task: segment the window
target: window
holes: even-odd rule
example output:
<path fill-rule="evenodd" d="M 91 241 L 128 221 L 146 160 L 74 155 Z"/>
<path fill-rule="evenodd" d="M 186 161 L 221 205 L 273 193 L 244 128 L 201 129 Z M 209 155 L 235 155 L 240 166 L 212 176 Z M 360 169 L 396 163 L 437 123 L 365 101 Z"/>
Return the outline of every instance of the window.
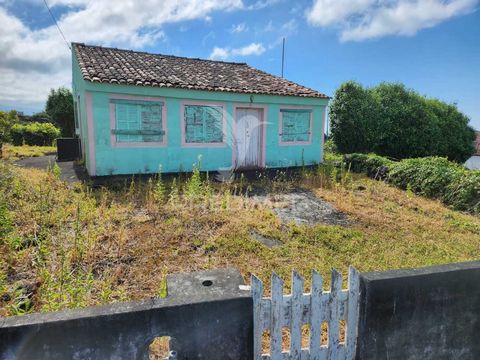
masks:
<path fill-rule="evenodd" d="M 280 131 L 280 143 L 305 143 L 311 141 L 311 122 L 312 110 L 308 109 L 280 109 L 280 116 L 281 122 Z"/>
<path fill-rule="evenodd" d="M 77 99 L 73 101 L 73 116 L 75 120 L 75 134 L 78 135 L 80 134 L 80 95 L 79 95 L 75 98 Z"/>
<path fill-rule="evenodd" d="M 224 121 L 224 109 L 222 105 L 195 105 L 189 104 L 183 106 L 184 125 L 184 144 L 200 144 L 204 143 L 213 144 L 224 143 L 224 133 L 223 129 Z"/>
<path fill-rule="evenodd" d="M 112 133 L 115 137 L 116 142 L 121 143 L 164 143 L 165 131 L 163 124 L 163 102 L 116 99 L 112 99 L 111 104 L 114 108 L 114 125 L 112 129 Z"/>

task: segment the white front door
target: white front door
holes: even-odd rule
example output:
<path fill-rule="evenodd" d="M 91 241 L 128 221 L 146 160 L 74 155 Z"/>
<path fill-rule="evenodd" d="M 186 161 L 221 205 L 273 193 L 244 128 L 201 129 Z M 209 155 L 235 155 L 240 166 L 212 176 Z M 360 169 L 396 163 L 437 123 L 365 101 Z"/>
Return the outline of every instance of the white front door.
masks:
<path fill-rule="evenodd" d="M 261 119 L 263 110 L 259 109 L 241 108 L 236 108 L 236 130 L 235 134 L 236 154 L 236 168 L 252 168 L 261 167 L 261 163 L 262 159 L 261 155 L 262 133 Z"/>

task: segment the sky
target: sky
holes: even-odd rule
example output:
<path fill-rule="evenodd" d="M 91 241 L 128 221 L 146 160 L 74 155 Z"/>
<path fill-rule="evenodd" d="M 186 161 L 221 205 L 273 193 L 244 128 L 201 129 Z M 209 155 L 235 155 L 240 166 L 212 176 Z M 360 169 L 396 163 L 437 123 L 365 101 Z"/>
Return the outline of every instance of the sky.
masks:
<path fill-rule="evenodd" d="M 307 0 L 303 1 L 277 0 L 46 0 L 68 42 L 77 42 L 182 56 L 243 62 L 276 75 L 281 74 L 282 37 L 286 39 L 284 76 L 288 79 L 332 96 L 341 83 L 348 80 L 354 80 L 366 86 L 373 86 L 383 81 L 403 83 L 423 95 L 456 104 L 471 120 L 471 125 L 480 131 L 480 0 Z M 61 86 L 71 87 L 71 53 L 42 0 L 0 0 L 0 110 L 15 109 L 29 114 L 43 109 L 49 90 Z"/>

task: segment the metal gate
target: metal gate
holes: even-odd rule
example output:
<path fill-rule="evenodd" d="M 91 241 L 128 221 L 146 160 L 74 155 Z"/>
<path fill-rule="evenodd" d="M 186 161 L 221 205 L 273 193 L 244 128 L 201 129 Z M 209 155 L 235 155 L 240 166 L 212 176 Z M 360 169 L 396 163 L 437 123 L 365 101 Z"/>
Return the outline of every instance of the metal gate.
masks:
<path fill-rule="evenodd" d="M 292 290 L 290 295 L 283 295 L 283 280 L 276 275 L 272 273 L 271 284 L 271 297 L 263 297 L 263 283 L 256 277 L 252 275 L 251 290 L 254 308 L 254 360 L 284 360 L 288 359 L 313 360 L 347 360 L 354 359 L 357 335 L 359 288 L 359 274 L 354 268 L 350 266 L 348 280 L 348 289 L 342 290 L 342 275 L 335 270 L 331 272 L 331 291 L 323 291 L 323 280 L 320 274 L 314 271 L 312 275 L 311 293 L 304 293 L 304 280 L 298 273 L 292 272 Z M 290 334 L 289 350 L 282 350 L 282 332 L 286 327 Z M 262 343 L 265 329 L 269 332 L 269 353 L 262 355 Z M 308 347 L 302 348 L 302 328 L 304 324 L 308 326 L 308 338 Z M 327 324 L 328 342 L 322 346 L 321 340 L 323 323 Z M 340 338 L 341 330 L 344 335 L 344 342 Z"/>

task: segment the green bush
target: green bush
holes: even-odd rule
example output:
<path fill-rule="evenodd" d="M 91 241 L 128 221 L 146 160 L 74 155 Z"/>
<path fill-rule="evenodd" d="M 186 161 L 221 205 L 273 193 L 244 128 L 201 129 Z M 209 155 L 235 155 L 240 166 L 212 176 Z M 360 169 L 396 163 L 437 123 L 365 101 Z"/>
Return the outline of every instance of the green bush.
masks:
<path fill-rule="evenodd" d="M 407 159 L 400 162 L 391 168 L 389 175 L 389 182 L 403 189 L 410 188 L 413 192 L 427 197 L 434 198 L 443 199 L 447 192 L 448 186 L 456 181 L 461 177 L 465 170 L 462 166 L 449 161 L 445 158 L 435 157 L 428 157 L 426 158 Z"/>
<path fill-rule="evenodd" d="M 408 88 L 401 84 L 382 83 L 375 87 L 367 88 L 357 83 L 350 81 L 343 84 L 336 90 L 334 98 L 329 107 L 329 113 L 331 124 L 331 135 L 333 140 L 341 153 L 374 153 L 392 158 L 401 159 L 434 156 L 446 157 L 451 160 L 462 163 L 474 153 L 473 143 L 475 138 L 474 130 L 468 125 L 469 119 L 457 109 L 456 104 L 448 104 L 435 99 L 429 99 Z"/>
<path fill-rule="evenodd" d="M 450 184 L 449 184 L 443 200 L 447 204 L 451 205 L 454 209 L 476 213 L 480 213 L 480 170 L 465 170 L 461 177 L 460 177 Z"/>
<path fill-rule="evenodd" d="M 51 123 L 42 123 L 34 122 L 29 124 L 17 124 L 13 125 L 11 132 L 11 136 L 13 144 L 17 146 L 20 146 L 24 144 L 30 145 L 45 146 L 51 146 L 55 140 L 60 136 L 60 130 Z"/>
<path fill-rule="evenodd" d="M 397 162 L 392 161 L 384 157 L 372 154 L 348 154 L 343 156 L 345 164 L 354 172 L 366 173 L 370 177 L 378 179 L 384 179 L 388 182 L 404 190 L 408 189 L 419 195 L 440 200 L 445 204 L 457 210 L 480 213 L 480 170 L 469 170 L 458 164 L 441 157 L 431 157 L 407 159 Z"/>
<path fill-rule="evenodd" d="M 343 156 L 343 160 L 347 168 L 354 172 L 361 173 L 366 173 L 370 177 L 377 179 L 385 179 L 389 172 L 389 168 L 394 162 L 384 157 L 379 156 L 374 154 L 367 154 L 356 153 L 352 154 L 347 154 Z"/>

